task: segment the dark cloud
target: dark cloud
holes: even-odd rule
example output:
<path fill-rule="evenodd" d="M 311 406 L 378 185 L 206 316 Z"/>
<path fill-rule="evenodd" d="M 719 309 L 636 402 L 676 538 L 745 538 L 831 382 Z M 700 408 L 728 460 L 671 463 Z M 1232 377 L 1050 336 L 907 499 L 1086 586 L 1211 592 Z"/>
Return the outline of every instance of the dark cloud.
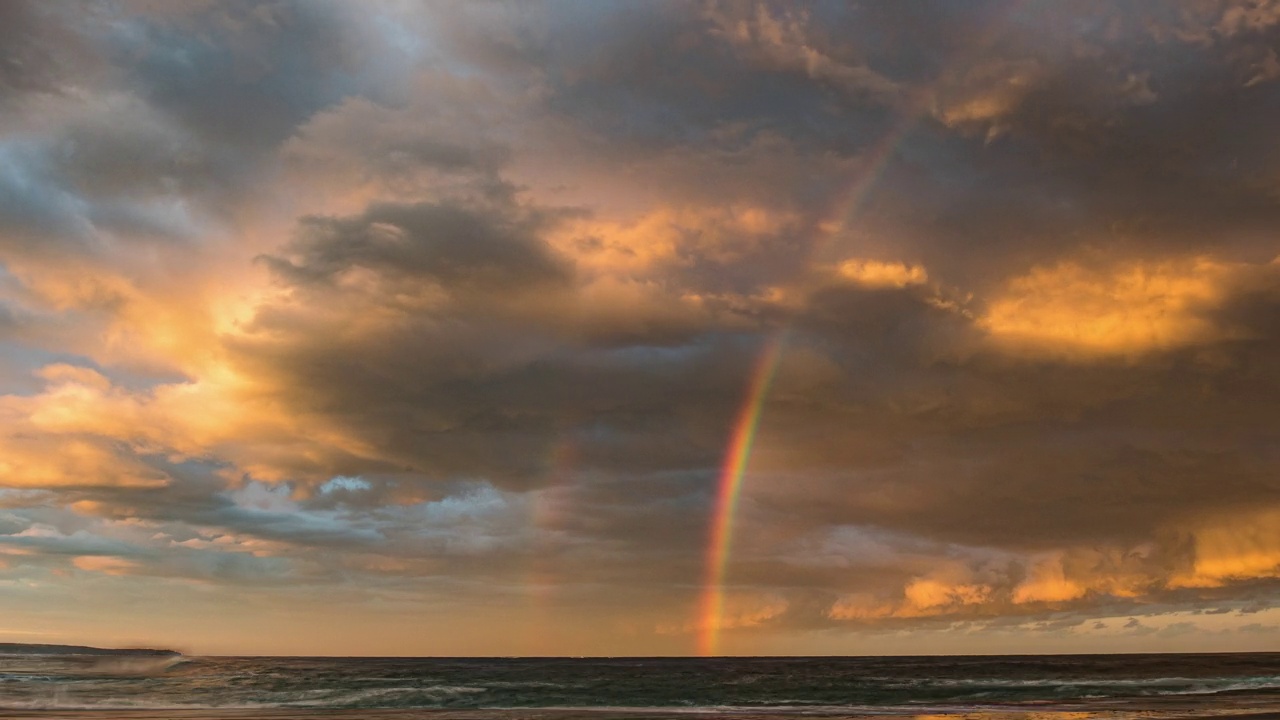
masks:
<path fill-rule="evenodd" d="M 141 239 L 194 240 L 231 224 L 246 196 L 261 189 L 262 172 L 272 164 L 271 152 L 317 112 L 359 92 L 381 99 L 396 82 L 376 67 L 365 48 L 373 29 L 343 7 L 317 3 L 281 4 L 238 3 L 170 8 L 140 3 L 51 6 L 19 2 L 6 4 L 5 32 L 15 36 L 6 46 L 3 82 L 21 95 L 6 119 L 13 130 L 0 147 L 7 170 L 0 178 L 0 223 L 8 242 L 24 242 L 27 252 L 47 252 L 68 242 L 80 251 Z M 457 163 L 456 150 L 447 145 L 419 147 L 415 152 Z"/>
<path fill-rule="evenodd" d="M 143 14 L 133 19 L 135 35 L 117 38 L 120 62 L 128 68 L 141 96 L 201 135 L 249 152 L 283 141 L 297 126 L 319 110 L 358 90 L 355 83 L 368 56 L 357 40 L 358 31 L 348 31 L 354 18 L 332 3 L 276 3 L 234 2 Z"/>
<path fill-rule="evenodd" d="M 71 109 L 77 115 L 52 132 L 50 137 L 29 141 L 15 140 L 0 148 L 6 157 L 7 170 L 0 182 L 4 189 L 0 224 L 9 243 L 19 244 L 24 254 L 55 254 L 64 249 L 97 255 L 116 242 L 160 240 L 193 242 L 214 216 L 228 192 L 227 182 L 239 172 L 223 165 L 205 148 L 134 100 L 119 98 L 94 106 Z"/>
<path fill-rule="evenodd" d="M 303 283 L 333 282 L 346 272 L 359 268 L 370 272 L 379 279 L 393 282 L 400 279 L 438 283 L 453 291 L 515 290 L 528 285 L 564 283 L 569 271 L 539 240 L 539 231 L 550 219 L 536 215 L 516 217 L 509 207 L 469 208 L 425 203 L 412 206 L 377 205 L 355 218 L 304 218 L 299 238 L 292 247 L 296 262 L 274 257 L 264 258 L 272 270 L 287 280 Z"/>
<path fill-rule="evenodd" d="M 98 58 L 90 26 L 100 14 L 100 9 L 90 4 L 77 2 L 54 6 L 44 3 L 16 0 L 5 4 L 0 10 L 0 68 L 0 102 L 12 101 L 24 94 L 60 92 L 81 83 L 94 72 L 93 63 Z"/>

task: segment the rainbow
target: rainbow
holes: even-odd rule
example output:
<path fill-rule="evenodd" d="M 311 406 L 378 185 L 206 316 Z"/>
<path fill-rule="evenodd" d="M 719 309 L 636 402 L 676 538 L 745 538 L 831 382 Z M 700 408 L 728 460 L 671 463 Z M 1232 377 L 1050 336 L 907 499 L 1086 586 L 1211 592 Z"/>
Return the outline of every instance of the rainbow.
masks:
<path fill-rule="evenodd" d="M 749 402 L 743 405 L 734 424 L 730 442 L 720 474 L 720 480 L 715 502 L 707 567 L 700 605 L 700 619 L 698 641 L 698 653 L 705 656 L 714 654 L 718 639 L 718 631 L 724 621 L 724 601 L 723 584 L 732 537 L 733 525 L 742 482 L 766 396 L 779 363 L 784 344 L 784 333 L 779 333 L 767 342 L 752 374 L 747 397 Z"/>
<path fill-rule="evenodd" d="M 764 344 L 748 383 L 745 397 L 729 436 L 729 442 L 719 474 L 712 517 L 703 584 L 699 602 L 697 628 L 697 654 L 704 656 L 715 655 L 718 650 L 719 634 L 724 625 L 724 584 L 733 536 L 733 523 L 758 424 L 786 344 L 789 328 L 784 327 Z M 925 94 L 921 93 L 912 99 L 902 117 L 870 150 L 849 184 L 834 194 L 835 200 L 827 212 L 821 213 L 809 232 L 809 264 L 815 261 L 838 237 L 851 216 L 858 210 L 883 171 L 897 146 L 912 128 L 923 110 Z"/>
<path fill-rule="evenodd" d="M 703 585 L 699 602 L 697 626 L 697 652 L 704 657 L 718 652 L 719 631 L 724 627 L 724 584 L 733 536 L 733 522 L 758 423 L 789 334 L 789 327 L 784 326 L 764 345 L 748 384 L 745 398 L 732 429 L 719 477 L 710 530 Z M 933 87 L 924 87 L 906 98 L 901 107 L 899 119 L 868 151 L 847 185 L 833 194 L 833 203 L 808 230 L 809 256 L 807 266 L 824 259 L 820 256 L 829 249 L 861 206 L 880 177 L 897 147 L 926 112 L 933 93 Z M 965 53 L 957 53 L 957 60 L 990 45 L 1009 18 L 1023 11 L 1033 0 L 1012 0 L 991 17 L 982 32 L 975 34 Z"/>
<path fill-rule="evenodd" d="M 869 192 L 878 181 L 897 147 L 915 125 L 924 108 L 924 93 L 912 99 L 902 117 L 867 152 L 864 160 L 847 185 L 833 195 L 835 200 L 827 212 L 820 214 L 821 221 L 815 225 L 810 236 L 809 261 L 820 260 L 818 256 L 832 246 L 856 211 L 860 209 Z"/>

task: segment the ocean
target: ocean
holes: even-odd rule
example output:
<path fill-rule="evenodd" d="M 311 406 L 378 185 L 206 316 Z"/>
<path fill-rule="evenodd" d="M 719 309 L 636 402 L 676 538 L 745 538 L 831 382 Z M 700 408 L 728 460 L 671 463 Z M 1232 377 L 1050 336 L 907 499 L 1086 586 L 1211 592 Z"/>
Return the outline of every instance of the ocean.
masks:
<path fill-rule="evenodd" d="M 1013 720 L 1077 720 L 1084 718 L 1206 717 L 1229 714 L 1270 714 L 1280 710 L 1280 653 L 1258 654 L 1198 654 L 927 657 L 583 658 L 420 658 L 0 656 L 0 718 L 188 718 L 471 719 L 688 718 L 692 715 L 728 718 L 935 716 L 998 717 Z"/>

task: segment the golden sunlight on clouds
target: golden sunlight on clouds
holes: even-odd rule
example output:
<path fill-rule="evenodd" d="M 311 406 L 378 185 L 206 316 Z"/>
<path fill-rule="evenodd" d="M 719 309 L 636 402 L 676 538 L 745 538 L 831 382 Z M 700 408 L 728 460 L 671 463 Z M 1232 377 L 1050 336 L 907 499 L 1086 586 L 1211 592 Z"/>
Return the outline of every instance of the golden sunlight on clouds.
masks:
<path fill-rule="evenodd" d="M 1265 578 L 1280 577 L 1280 509 L 1269 508 L 1233 517 L 1221 517 L 1202 523 L 1190 531 L 1194 547 L 1194 563 L 1190 572 L 1177 575 L 1169 581 L 1172 587 L 1219 587 L 1231 581 Z"/>
<path fill-rule="evenodd" d="M 894 603 L 879 600 L 867 594 L 859 593 L 845 596 L 836 601 L 831 607 L 828 614 L 831 619 L 848 621 L 859 620 L 870 620 L 887 618 L 895 615 L 896 607 Z"/>
<path fill-rule="evenodd" d="M 773 236 L 798 221 L 790 214 L 752 206 L 734 206 L 726 208 L 660 206 L 631 221 L 591 219 L 570 223 L 549 238 L 550 244 L 575 262 L 579 269 L 598 274 L 632 275 L 653 273 L 690 264 L 696 257 L 724 263 L 749 257 L 777 240 Z"/>
<path fill-rule="evenodd" d="M 1042 602 L 1059 602 L 1072 600 L 1082 597 L 1086 592 L 1086 588 L 1073 580 L 1067 578 L 1061 555 L 1055 555 L 1041 561 L 1032 566 L 1027 578 L 1014 589 L 1012 599 L 1015 604 Z"/>
<path fill-rule="evenodd" d="M 923 285 L 929 278 L 924 266 L 899 262 L 887 262 L 869 259 L 850 259 L 841 263 L 838 268 L 840 275 L 861 285 L 874 288 L 903 288 L 913 285 Z"/>
<path fill-rule="evenodd" d="M 929 614 L 938 609 L 963 605 L 974 605 L 981 604 L 989 600 L 994 590 L 988 585 L 960 583 L 953 584 L 942 580 L 930 578 L 921 578 L 911 582 L 904 590 L 905 604 L 897 613 L 901 616 L 909 616 L 914 613 Z"/>
<path fill-rule="evenodd" d="M 973 608 L 989 605 L 996 599 L 997 587 L 976 577 L 970 570 L 959 566 L 943 565 L 929 575 L 913 578 L 901 589 L 901 599 L 889 601 L 862 593 L 847 595 L 836 601 L 829 610 L 829 617 L 838 620 L 870 620 L 896 618 L 922 618 L 942 615 L 961 614 Z"/>
<path fill-rule="evenodd" d="M 660 624 L 655 630 L 662 635 L 679 635 L 695 633 L 712 626 L 720 630 L 745 629 L 763 626 L 783 615 L 789 607 L 788 600 L 775 596 L 737 594 L 726 598 L 724 611 L 719 618 L 700 617 L 691 622 Z"/>
<path fill-rule="evenodd" d="M 1176 260 L 1126 262 L 1104 267 L 1069 261 L 1034 268 L 1025 275 L 1012 279 L 991 302 L 977 324 L 997 342 L 1012 349 L 1037 354 L 1077 356 L 1129 355 L 1222 338 L 1227 333 L 1204 315 L 1223 299 L 1239 267 L 1204 257 Z"/>
<path fill-rule="evenodd" d="M 638 337 L 661 328 L 667 328 L 677 332 L 690 332 L 709 321 L 703 299 L 692 295 L 677 295 L 665 291 L 658 281 L 605 275 L 587 282 L 559 306 L 551 308 L 567 331 L 591 336 Z"/>
<path fill-rule="evenodd" d="M 103 486 L 154 487 L 166 485 L 169 479 L 161 472 L 131 458 L 123 457 L 112 448 L 110 443 L 97 438 L 41 436 L 19 431 L 0 436 L 0 483 L 6 486 L 22 488 Z M 5 423 L 7 428 L 21 427 L 17 421 Z M 9 414 L 0 408 L 0 417 Z"/>
<path fill-rule="evenodd" d="M 118 273 L 110 269 L 73 263 L 58 264 L 19 262 L 11 264 L 9 269 L 24 282 L 34 300 L 41 306 L 96 325 L 93 331 L 82 331 L 65 340 L 79 352 L 92 357 L 101 364 L 162 372 L 192 373 L 216 353 L 217 340 L 207 312 L 217 299 L 207 295 L 209 279 L 185 278 L 176 282 L 150 283 Z"/>
<path fill-rule="evenodd" d="M 1104 546 L 1078 547 L 1030 556 L 978 561 L 965 565 L 938 558 L 936 569 L 906 581 L 894 595 L 847 594 L 835 602 L 828 611 L 830 619 L 863 622 L 913 618 L 985 616 L 995 614 L 1026 614 L 1051 609 L 1066 609 L 1096 599 L 1153 601 L 1161 592 L 1172 589 L 1221 587 L 1229 583 L 1280 577 L 1280 511 L 1273 510 L 1203 522 L 1190 531 L 1171 528 L 1163 544 L 1151 542 L 1129 547 Z M 1189 537 L 1193 541 L 1189 551 L 1181 540 Z"/>
<path fill-rule="evenodd" d="M 166 476 L 128 456 L 117 443 L 137 453 L 163 453 L 175 460 L 204 457 L 214 451 L 233 462 L 236 469 L 270 481 L 292 478 L 327 454 L 342 453 L 365 457 L 376 451 L 368 445 L 303 413 L 291 412 L 270 394 L 270 386 L 244 378 L 226 366 L 206 365 L 207 376 L 193 381 L 159 384 L 147 390 L 132 390 L 117 386 L 95 370 L 56 363 L 36 372 L 47 384 L 42 392 L 27 396 L 0 396 L 0 415 L 11 418 L 7 426 L 24 428 L 0 439 L 0 472 L 12 483 L 27 486 L 56 485 L 98 485 L 152 486 L 167 483 Z"/>
<path fill-rule="evenodd" d="M 1013 63 L 1001 62 L 981 64 L 947 80 L 939 90 L 934 102 L 933 114 L 947 126 L 961 129 L 986 127 L 986 141 L 992 141 L 1009 130 L 1004 118 L 1016 112 L 1026 97 L 1041 81 L 1044 71 L 1036 62 L 1022 61 Z"/>
<path fill-rule="evenodd" d="M 71 562 L 76 568 L 84 571 L 101 573 L 109 575 L 126 575 L 138 569 L 137 563 L 122 558 L 111 556 L 78 556 Z"/>

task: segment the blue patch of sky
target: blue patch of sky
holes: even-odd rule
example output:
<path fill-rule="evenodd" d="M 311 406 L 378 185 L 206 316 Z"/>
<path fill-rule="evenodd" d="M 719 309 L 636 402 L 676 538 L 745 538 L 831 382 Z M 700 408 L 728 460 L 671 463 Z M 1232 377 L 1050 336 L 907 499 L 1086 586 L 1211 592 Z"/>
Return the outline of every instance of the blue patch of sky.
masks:
<path fill-rule="evenodd" d="M 419 518 L 428 524 L 421 529 L 429 534 L 433 526 L 448 526 L 456 523 L 501 515 L 512 507 L 513 502 L 520 502 L 520 498 L 498 490 L 488 482 L 467 482 L 456 491 L 439 499 L 402 507 L 383 509 L 396 515 L 408 513 Z"/>

